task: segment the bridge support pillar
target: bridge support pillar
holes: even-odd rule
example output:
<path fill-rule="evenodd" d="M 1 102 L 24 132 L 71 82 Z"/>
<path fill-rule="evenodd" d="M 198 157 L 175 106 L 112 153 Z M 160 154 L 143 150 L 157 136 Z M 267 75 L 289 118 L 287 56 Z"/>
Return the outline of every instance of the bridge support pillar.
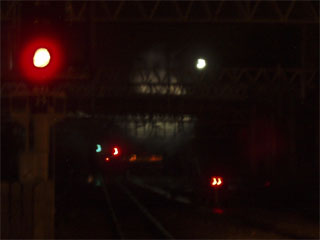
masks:
<path fill-rule="evenodd" d="M 14 108 L 15 104 L 10 105 L 10 115 L 12 120 L 19 123 L 25 128 L 25 145 L 24 152 L 20 155 L 18 168 L 19 176 L 19 181 L 15 183 L 2 183 L 8 190 L 1 195 L 2 202 L 10 204 L 0 204 L 5 213 L 4 218 L 8 217 L 8 223 L 6 226 L 6 235 L 2 237 L 13 238 L 30 238 L 45 239 L 54 238 L 54 216 L 55 208 L 54 204 L 55 194 L 55 185 L 53 179 L 49 179 L 49 175 L 53 176 L 55 173 L 49 174 L 50 129 L 53 124 L 64 117 L 64 111 L 55 112 L 54 98 L 62 98 L 61 94 L 50 96 L 47 92 L 45 96 L 40 97 L 36 94 L 31 96 L 27 93 L 23 96 L 11 96 L 11 103 L 15 97 L 25 101 L 22 108 Z M 36 101 L 29 100 L 36 98 Z"/>

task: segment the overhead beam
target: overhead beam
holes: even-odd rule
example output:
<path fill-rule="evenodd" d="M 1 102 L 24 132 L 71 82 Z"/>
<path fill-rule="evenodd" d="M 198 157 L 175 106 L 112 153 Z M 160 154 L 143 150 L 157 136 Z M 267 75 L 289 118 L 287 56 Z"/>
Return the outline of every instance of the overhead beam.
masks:
<path fill-rule="evenodd" d="M 64 5 L 59 16 L 63 16 L 64 21 L 69 22 L 104 22 L 108 23 L 112 22 L 135 23 L 143 22 L 152 23 L 171 23 L 175 22 L 180 23 L 262 23 L 305 24 L 310 24 L 319 23 L 319 3 L 316 1 L 262 1 L 190 1 L 186 2 L 182 1 L 104 1 L 84 2 L 69 1 L 61 2 L 39 1 L 42 4 L 46 4 L 47 7 L 53 6 Z M 1 21 L 14 21 L 16 9 L 23 3 L 14 1 L 1 3 Z M 89 13 L 95 11 L 94 15 Z"/>

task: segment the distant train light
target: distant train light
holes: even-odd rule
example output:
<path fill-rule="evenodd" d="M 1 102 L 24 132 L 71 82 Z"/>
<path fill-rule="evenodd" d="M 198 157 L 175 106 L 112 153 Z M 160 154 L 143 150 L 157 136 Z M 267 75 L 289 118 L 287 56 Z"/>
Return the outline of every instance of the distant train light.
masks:
<path fill-rule="evenodd" d="M 106 161 L 110 161 L 110 158 L 108 157 L 105 158 Z"/>
<path fill-rule="evenodd" d="M 137 155 L 136 154 L 132 154 L 130 158 L 129 157 L 129 162 L 133 162 L 137 160 Z"/>
<path fill-rule="evenodd" d="M 152 155 L 149 160 L 151 162 L 157 162 L 162 161 L 162 156 L 158 155 Z"/>
<path fill-rule="evenodd" d="M 115 156 L 119 155 L 119 151 L 118 147 L 114 147 L 113 150 L 113 156 Z"/>
<path fill-rule="evenodd" d="M 211 180 L 211 186 L 216 187 L 218 187 L 222 185 L 223 183 L 223 181 L 221 177 L 212 177 Z"/>
<path fill-rule="evenodd" d="M 99 144 L 96 145 L 97 147 L 96 151 L 97 153 L 102 151 L 101 145 Z"/>
<path fill-rule="evenodd" d="M 88 183 L 93 183 L 94 179 L 93 175 L 90 174 L 88 177 Z"/>

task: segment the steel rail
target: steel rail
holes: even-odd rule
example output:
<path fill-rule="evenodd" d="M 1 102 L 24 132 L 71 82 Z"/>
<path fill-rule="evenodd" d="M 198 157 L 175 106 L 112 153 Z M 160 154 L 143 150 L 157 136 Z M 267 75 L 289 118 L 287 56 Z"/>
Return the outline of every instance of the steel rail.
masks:
<path fill-rule="evenodd" d="M 140 210 L 149 221 L 152 222 L 155 227 L 160 231 L 162 235 L 169 239 L 174 239 L 174 238 L 163 226 L 147 209 L 147 208 L 142 205 L 136 197 L 123 185 L 119 182 L 117 182 L 117 184 L 128 196 Z"/>
<path fill-rule="evenodd" d="M 116 229 L 117 235 L 118 235 L 120 239 L 125 239 L 124 236 L 120 223 L 114 210 L 114 206 L 113 206 L 111 198 L 107 187 L 104 180 L 103 176 L 100 174 L 99 173 L 99 178 L 102 180 L 102 184 L 103 190 L 107 203 L 108 206 L 111 213 L 112 219 Z"/>

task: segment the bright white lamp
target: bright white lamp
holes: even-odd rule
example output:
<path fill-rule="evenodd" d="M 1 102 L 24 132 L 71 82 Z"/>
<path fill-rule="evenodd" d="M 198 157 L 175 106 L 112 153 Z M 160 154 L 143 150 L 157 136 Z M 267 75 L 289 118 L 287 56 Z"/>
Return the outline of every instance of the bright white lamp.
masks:
<path fill-rule="evenodd" d="M 197 66 L 196 64 L 197 69 L 201 70 L 205 68 L 206 67 L 206 63 L 205 59 L 199 58 L 197 61 Z"/>
<path fill-rule="evenodd" d="M 40 48 L 36 50 L 34 54 L 33 61 L 35 67 L 42 68 L 46 67 L 49 63 L 51 57 L 49 51 L 45 48 Z"/>

